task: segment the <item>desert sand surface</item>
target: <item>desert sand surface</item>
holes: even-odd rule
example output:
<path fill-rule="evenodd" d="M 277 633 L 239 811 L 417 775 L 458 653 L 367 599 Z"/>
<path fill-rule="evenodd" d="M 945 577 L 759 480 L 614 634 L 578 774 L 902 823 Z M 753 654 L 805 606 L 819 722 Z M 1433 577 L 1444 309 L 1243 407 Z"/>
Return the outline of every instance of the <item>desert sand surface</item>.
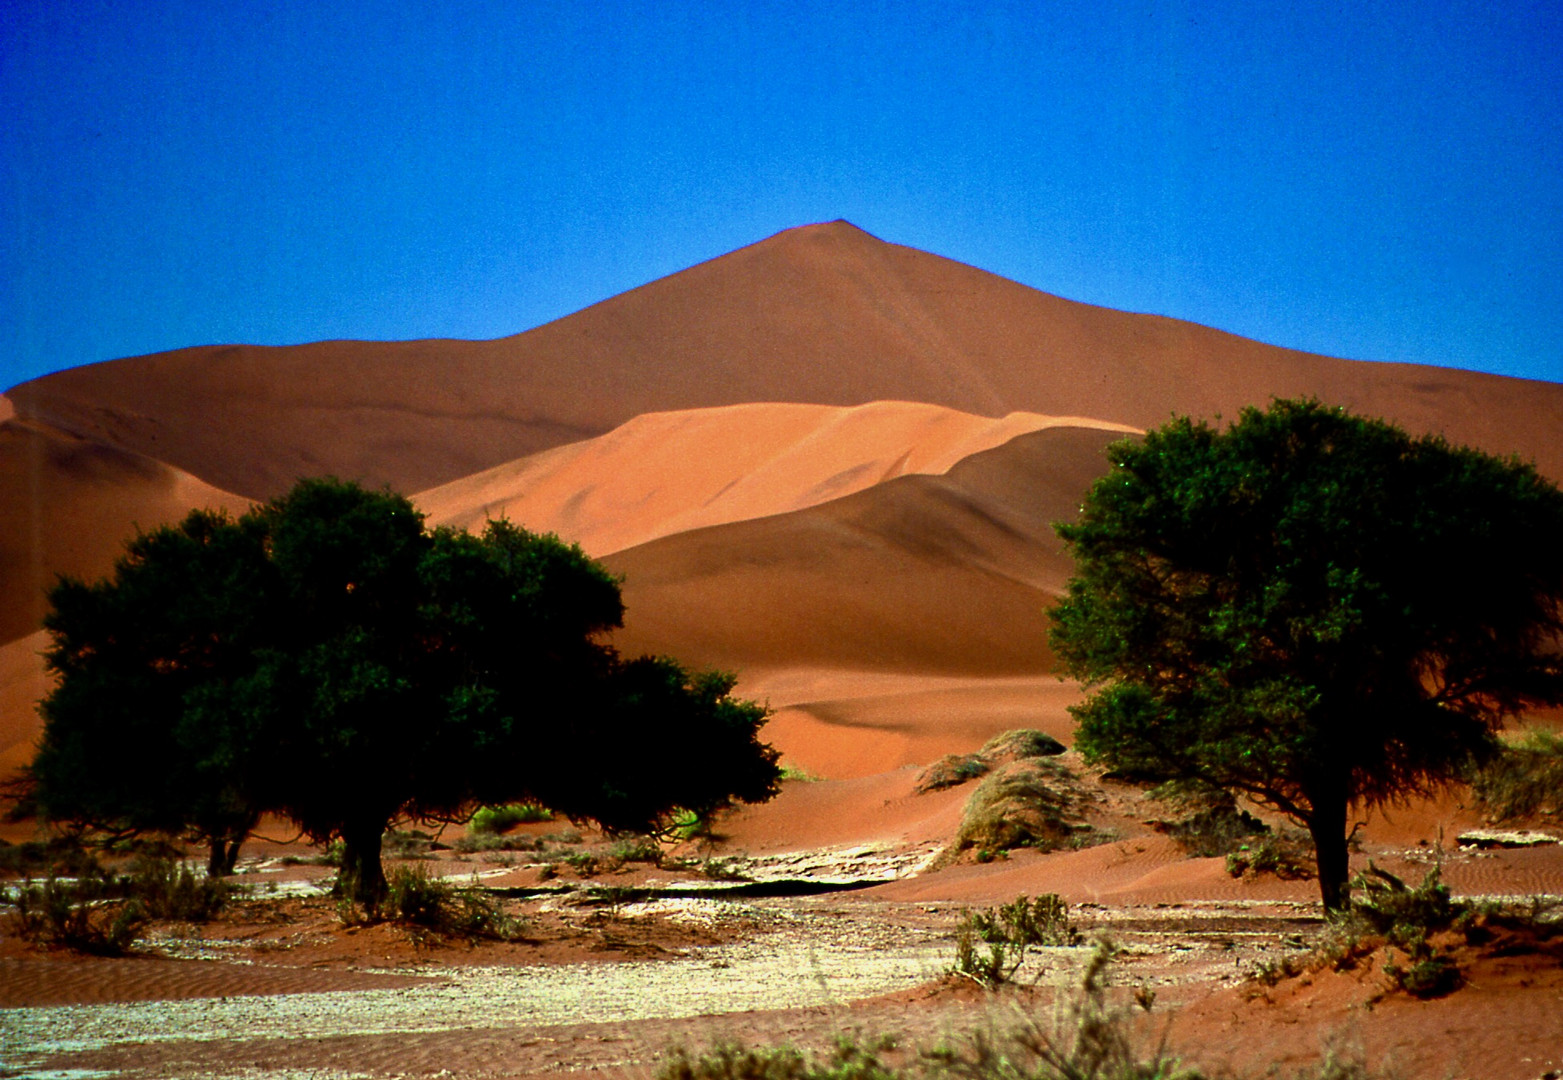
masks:
<path fill-rule="evenodd" d="M 1098 935 L 1115 941 L 1114 1001 L 1154 992 L 1156 1007 L 1136 1023 L 1194 1063 L 1252 1074 L 1318 1060 L 1330 1039 L 1405 1077 L 1537 1080 L 1563 1065 L 1563 992 L 1557 943 L 1462 953 L 1466 986 L 1425 1002 L 1391 986 L 1380 954 L 1354 968 L 1262 978 L 1324 937 L 1315 881 L 1229 872 L 1224 858 L 1195 856 L 1170 831 L 1179 810 L 1081 760 L 1068 710 L 1086 691 L 1054 673 L 1045 614 L 1072 572 L 1054 529 L 1107 467 L 1105 447 L 1182 412 L 1209 418 L 1302 393 L 1500 453 L 1517 453 L 1563 478 L 1563 387 L 1471 373 L 1318 357 L 1167 319 L 1076 304 L 834 222 L 791 230 L 516 336 L 493 341 L 328 342 L 292 347 L 210 346 L 77 368 L 13 388 L 0 398 L 0 775 L 26 764 L 41 723 L 44 592 L 58 574 L 107 574 L 125 538 L 204 506 L 238 513 L 304 475 L 334 474 L 409 491 L 432 524 L 475 530 L 497 516 L 579 543 L 621 577 L 627 614 L 614 646 L 736 672 L 739 692 L 773 709 L 765 734 L 790 771 L 776 799 L 720 815 L 708 835 L 665 845 L 658 861 L 616 858 L 613 839 L 559 820 L 517 826 L 498 847 L 464 846 L 454 824 L 393 859 L 487 891 L 524 929 L 517 941 L 469 940 L 388 923 L 344 926 L 321 855 L 277 821 L 245 849 L 242 901 L 208 925 L 153 924 L 131 957 L 83 957 L 22 942 L 0 910 L 0 1075 L 168 1077 L 653 1076 L 671 1045 L 728 1039 L 826 1048 L 839 1030 L 899 1035 L 902 1055 L 986 1023 L 1047 1019 L 1072 994 Z M 1457 837 L 1490 823 L 1465 787 L 1363 815 L 1353 869 L 1376 865 L 1414 882 L 1436 864 L 1457 897 L 1492 900 L 1563 894 L 1563 844 L 1479 850 Z M 1053 760 L 1079 843 L 980 858 L 955 842 L 977 779 L 924 791 L 925 769 L 1017 728 L 1042 730 L 1067 748 Z M 990 993 L 949 972 L 961 912 L 1046 892 L 1066 900 L 1083 942 L 1037 950 L 1009 989 Z M 1506 822 L 1563 839 L 1557 820 Z M 32 835 L 25 821 L 0 828 L 14 844 Z"/>
<path fill-rule="evenodd" d="M 881 401 L 850 408 L 771 403 L 642 415 L 603 436 L 507 463 L 413 497 L 432 524 L 480 530 L 487 519 L 503 517 L 534 531 L 558 533 L 597 557 L 676 533 L 799 510 L 845 496 L 905 474 L 941 475 L 966 458 L 1043 428 L 1078 428 L 1139 435 L 1138 429 L 1081 418 L 1014 413 L 997 420 L 921 403 Z"/>

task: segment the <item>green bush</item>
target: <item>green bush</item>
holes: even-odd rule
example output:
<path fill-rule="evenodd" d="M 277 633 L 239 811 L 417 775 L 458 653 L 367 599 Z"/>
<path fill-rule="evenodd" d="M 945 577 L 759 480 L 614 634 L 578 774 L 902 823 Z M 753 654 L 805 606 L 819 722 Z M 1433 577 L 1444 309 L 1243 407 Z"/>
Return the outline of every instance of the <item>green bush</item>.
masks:
<path fill-rule="evenodd" d="M 1522 741 L 1504 745 L 1493 758 L 1470 775 L 1470 784 L 1478 800 L 1491 818 L 1496 821 L 1527 817 L 1540 813 L 1552 815 L 1563 814 L 1563 736 L 1535 731 Z"/>
<path fill-rule="evenodd" d="M 499 806 L 485 806 L 478 809 L 469 821 L 469 831 L 475 834 L 494 834 L 501 833 L 519 824 L 552 821 L 554 816 L 552 810 L 535 803 L 516 803 Z"/>

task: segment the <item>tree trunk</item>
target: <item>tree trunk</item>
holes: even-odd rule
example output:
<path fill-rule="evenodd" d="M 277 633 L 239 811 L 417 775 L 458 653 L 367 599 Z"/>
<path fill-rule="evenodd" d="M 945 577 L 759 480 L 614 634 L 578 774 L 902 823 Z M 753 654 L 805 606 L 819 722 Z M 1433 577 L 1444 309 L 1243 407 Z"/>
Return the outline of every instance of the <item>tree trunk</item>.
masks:
<path fill-rule="evenodd" d="M 215 835 L 208 838 L 209 854 L 207 869 L 208 877 L 215 878 L 226 876 L 233 873 L 233 863 L 237 861 L 238 843 L 232 844 L 233 856 L 232 862 L 228 857 L 228 845 L 224 836 Z"/>
<path fill-rule="evenodd" d="M 1326 915 L 1342 914 L 1349 909 L 1350 900 L 1349 879 L 1349 857 L 1345 827 L 1347 812 L 1347 801 L 1344 796 L 1333 798 L 1310 799 L 1312 812 L 1306 821 L 1316 849 L 1316 868 Z"/>
<path fill-rule="evenodd" d="M 385 823 L 381 821 L 368 825 L 360 823 L 342 828 L 343 847 L 342 862 L 335 891 L 338 895 L 345 896 L 372 912 L 377 911 L 387 892 L 387 884 L 381 864 L 381 846 Z"/>

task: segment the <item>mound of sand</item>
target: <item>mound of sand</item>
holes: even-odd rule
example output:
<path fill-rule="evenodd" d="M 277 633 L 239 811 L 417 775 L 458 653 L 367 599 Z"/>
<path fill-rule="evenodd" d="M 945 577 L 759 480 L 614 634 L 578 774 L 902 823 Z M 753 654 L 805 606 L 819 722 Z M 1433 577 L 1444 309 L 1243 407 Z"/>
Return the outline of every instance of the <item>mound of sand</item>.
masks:
<path fill-rule="evenodd" d="M 106 573 L 123 550 L 123 543 L 138 531 L 182 518 L 190 509 L 207 507 L 242 512 L 250 503 L 156 460 L 63 433 L 40 424 L 13 419 L 0 424 L 0 642 L 13 640 L 36 631 L 45 610 L 45 592 L 61 574 L 93 579 Z"/>
<path fill-rule="evenodd" d="M 496 467 L 414 496 L 433 524 L 479 530 L 486 519 L 503 517 L 538 532 L 554 532 L 598 556 L 692 529 L 769 516 L 818 505 L 906 474 L 942 474 L 967 457 L 1043 428 L 1068 427 L 1132 434 L 1136 429 L 1091 420 L 1014 413 L 997 420 L 916 402 L 875 402 L 851 408 L 798 404 L 764 403 L 643 415 L 599 438 L 577 442 Z"/>
<path fill-rule="evenodd" d="M 1027 434 L 965 460 L 942 476 L 907 475 L 808 509 L 677 534 L 611 555 L 604 562 L 624 579 L 627 624 L 618 639 L 621 649 L 673 654 L 698 665 L 735 668 L 819 667 L 954 674 L 1019 675 L 1049 671 L 1045 611 L 1066 581 L 1070 567 L 1050 523 L 1074 516 L 1080 492 L 1107 466 L 1102 452 L 1119 434 L 1095 428 L 1054 427 Z"/>

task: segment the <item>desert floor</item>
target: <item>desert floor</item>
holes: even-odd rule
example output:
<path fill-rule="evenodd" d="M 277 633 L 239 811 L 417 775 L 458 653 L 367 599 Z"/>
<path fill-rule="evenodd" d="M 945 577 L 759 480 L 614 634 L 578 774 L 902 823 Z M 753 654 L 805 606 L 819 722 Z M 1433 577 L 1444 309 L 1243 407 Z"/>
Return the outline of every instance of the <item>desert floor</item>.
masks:
<path fill-rule="evenodd" d="M 387 923 L 345 927 L 326 888 L 332 871 L 278 825 L 240 863 L 245 897 L 210 925 L 156 924 L 130 958 L 95 958 L 42 950 L 16 938 L 8 915 L 0 948 L 0 1058 L 4 1077 L 524 1077 L 583 1071 L 605 1076 L 650 1077 L 675 1045 L 696 1051 L 724 1041 L 826 1048 L 841 1031 L 871 1041 L 893 1037 L 899 1061 L 941 1041 L 959 1045 L 975 1031 L 1058 1022 L 1100 937 L 1115 945 L 1109 1000 L 1129 1014 L 1148 1047 L 1163 1038 L 1183 1060 L 1219 1074 L 1284 1075 L 1335 1050 L 1396 1076 L 1536 1080 L 1563 1065 L 1563 949 L 1505 941 L 1460 951 L 1467 983 L 1446 997 L 1420 1001 L 1391 986 L 1382 950 L 1342 972 L 1327 967 L 1275 979 L 1285 957 L 1299 957 L 1325 936 L 1313 881 L 1230 877 L 1221 858 L 1191 858 L 1155 825 L 1166 809 L 1139 789 L 1095 776 L 1071 753 L 1057 759 L 1078 778 L 1099 843 L 1073 850 L 931 867 L 953 834 L 974 782 L 918 795 L 916 764 L 848 777 L 789 780 L 777 800 L 720 818 L 714 837 L 670 847 L 662 864 L 613 861 L 611 842 L 555 821 L 519 826 L 508 837 L 524 849 L 463 853 L 442 846 L 464 833 L 448 827 L 421 859 L 391 860 L 485 888 L 523 925 L 521 940 L 472 942 Z M 1457 897 L 1563 894 L 1563 848 L 1478 850 L 1455 845 L 1457 833 L 1481 823 L 1456 795 L 1369 817 L 1354 865 L 1377 864 L 1415 882 L 1436 861 Z M 1067 899 L 1081 944 L 1032 949 L 1009 987 L 989 992 L 950 972 L 961 911 L 1047 891 Z"/>

